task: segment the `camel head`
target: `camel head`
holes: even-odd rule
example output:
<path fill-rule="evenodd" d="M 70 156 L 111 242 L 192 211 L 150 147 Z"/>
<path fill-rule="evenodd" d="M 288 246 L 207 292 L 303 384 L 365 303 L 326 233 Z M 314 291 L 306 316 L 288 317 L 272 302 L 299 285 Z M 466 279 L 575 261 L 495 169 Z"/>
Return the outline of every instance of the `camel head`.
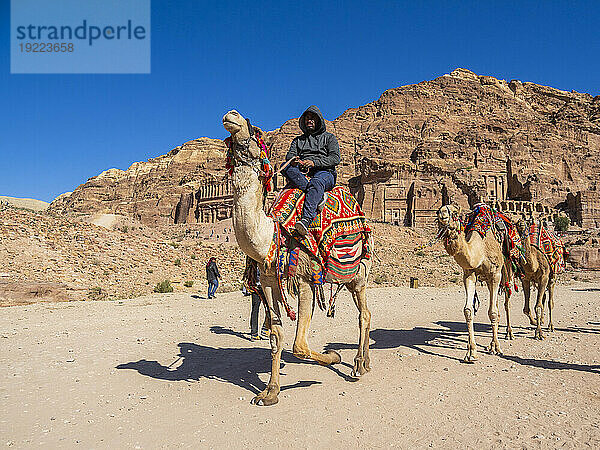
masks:
<path fill-rule="evenodd" d="M 528 233 L 529 229 L 529 225 L 526 219 L 524 218 L 520 218 L 516 223 L 516 228 L 521 237 L 525 237 Z"/>
<path fill-rule="evenodd" d="M 437 213 L 437 219 L 438 229 L 460 229 L 460 214 L 461 210 L 460 206 L 454 204 L 442 206 Z"/>
<path fill-rule="evenodd" d="M 461 208 L 457 205 L 452 204 L 443 206 L 438 210 L 437 215 L 438 234 L 436 238 L 439 239 L 444 238 L 453 240 L 458 238 L 462 228 L 460 217 Z"/>
<path fill-rule="evenodd" d="M 225 128 L 231 135 L 231 146 L 233 153 L 234 164 L 237 165 L 243 164 L 256 159 L 260 157 L 260 148 L 255 138 L 255 132 L 263 133 L 257 128 L 252 126 L 249 120 L 244 118 L 240 113 L 235 110 L 231 110 L 224 115 L 222 121 Z"/>

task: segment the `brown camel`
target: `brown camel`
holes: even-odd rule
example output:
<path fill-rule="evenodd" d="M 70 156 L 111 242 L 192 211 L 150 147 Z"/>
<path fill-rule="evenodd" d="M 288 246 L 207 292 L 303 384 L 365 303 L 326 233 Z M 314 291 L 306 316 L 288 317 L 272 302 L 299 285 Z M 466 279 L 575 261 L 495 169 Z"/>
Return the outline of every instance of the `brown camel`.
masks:
<path fill-rule="evenodd" d="M 231 133 L 231 153 L 233 196 L 233 225 L 238 244 L 245 253 L 261 265 L 260 278 L 268 307 L 270 326 L 270 340 L 272 360 L 271 375 L 266 388 L 253 399 L 253 403 L 259 405 L 272 405 L 278 402 L 278 395 L 280 391 L 279 371 L 283 344 L 283 331 L 279 304 L 282 297 L 274 269 L 264 265 L 274 232 L 274 223 L 272 218 L 267 216 L 263 209 L 264 188 L 261 179 L 260 149 L 254 135 L 255 131 L 241 114 L 233 110 L 224 115 L 223 124 L 226 130 Z M 341 356 L 335 351 L 321 353 L 313 351 L 308 347 L 307 336 L 313 310 L 312 263 L 309 254 L 300 250 L 299 261 L 296 271 L 296 278 L 299 287 L 297 329 L 292 353 L 299 358 L 312 359 L 323 365 L 328 365 L 341 362 Z M 345 285 L 351 293 L 359 312 L 359 342 L 352 372 L 353 377 L 359 377 L 370 370 L 369 349 L 369 335 L 371 314 L 367 306 L 366 291 L 367 278 L 371 267 L 371 259 L 362 259 L 357 275 Z"/>
<path fill-rule="evenodd" d="M 505 260 L 501 245 L 490 230 L 483 239 L 477 230 L 465 233 L 460 221 L 460 208 L 456 205 L 447 205 L 440 208 L 437 213 L 437 220 L 440 236 L 443 240 L 444 246 L 449 255 L 453 257 L 463 270 L 463 278 L 466 294 L 466 299 L 464 311 L 469 337 L 466 355 L 463 362 L 473 363 L 477 358 L 477 352 L 473 324 L 473 305 L 477 276 L 486 282 L 490 296 L 488 314 L 492 327 L 492 339 L 489 349 L 490 354 L 501 354 L 498 338 L 499 309 L 498 304 L 498 289 L 503 278 L 508 280 L 508 270 L 505 266 Z M 507 339 L 513 339 L 509 316 L 509 306 L 508 293 L 505 297 L 505 308 L 507 315 Z"/>
<path fill-rule="evenodd" d="M 531 324 L 536 326 L 535 335 L 536 339 L 541 340 L 544 338 L 541 326 L 543 322 L 543 312 L 547 289 L 548 293 L 549 321 L 548 331 L 554 331 L 552 320 L 552 312 L 554 305 L 554 290 L 556 278 L 548 259 L 540 249 L 531 244 L 529 234 L 529 227 L 526 221 L 522 219 L 517 222 L 516 228 L 521 236 L 524 249 L 524 254 L 519 263 L 519 266 L 523 274 L 522 282 L 525 299 L 523 313 L 528 316 Z M 530 307 L 530 290 L 532 282 L 537 289 L 537 298 L 535 307 L 536 315 L 535 320 L 532 315 Z"/>

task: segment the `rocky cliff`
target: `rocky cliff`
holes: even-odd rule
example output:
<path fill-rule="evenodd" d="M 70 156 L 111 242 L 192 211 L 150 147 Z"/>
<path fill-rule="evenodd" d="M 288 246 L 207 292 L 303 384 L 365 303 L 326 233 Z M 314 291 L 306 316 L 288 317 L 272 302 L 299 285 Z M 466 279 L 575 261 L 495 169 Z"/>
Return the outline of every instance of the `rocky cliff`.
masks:
<path fill-rule="evenodd" d="M 600 172 L 600 96 L 564 91 L 528 82 L 499 80 L 490 76 L 479 76 L 466 69 L 457 69 L 433 80 L 387 90 L 375 101 L 363 106 L 349 109 L 326 126 L 338 137 L 342 155 L 339 182 L 354 184 L 359 191 L 365 185 L 383 182 L 399 172 L 444 180 L 445 196 L 466 195 L 481 187 L 481 161 L 493 161 L 507 173 L 505 196 L 510 199 L 541 201 L 553 207 L 567 204 L 567 195 L 583 191 L 596 191 Z M 148 223 L 175 223 L 177 213 L 188 222 L 198 221 L 198 215 L 191 214 L 194 193 L 205 183 L 222 179 L 224 175 L 223 144 L 217 140 L 201 138 L 189 142 L 158 158 L 135 164 L 125 171 L 110 169 L 80 186 L 71 194 L 52 203 L 50 210 L 82 213 L 97 212 L 127 214 Z M 297 119 L 290 119 L 278 129 L 267 133 L 266 141 L 272 147 L 274 163 L 281 162 L 293 137 L 298 133 Z M 249 111 L 239 111 L 259 126 L 261 120 Z"/>
<path fill-rule="evenodd" d="M 359 174 L 365 183 L 390 178 L 393 168 L 405 167 L 432 173 L 453 174 L 464 167 L 463 175 L 453 177 L 455 186 L 462 180 L 471 185 L 478 179 L 477 159 L 494 159 L 508 168 L 508 197 L 522 200 L 542 200 L 553 206 L 565 201 L 569 192 L 595 190 L 600 171 L 600 96 L 564 91 L 528 82 L 499 80 L 490 76 L 479 76 L 465 69 L 456 69 L 451 73 L 432 80 L 385 91 L 378 100 L 361 107 L 349 109 L 327 126 L 338 137 L 342 151 L 342 172 L 345 179 Z M 285 155 L 287 145 L 298 128 L 294 118 L 269 135 L 277 156 Z"/>
<path fill-rule="evenodd" d="M 98 213 L 126 215 L 147 224 L 165 224 L 174 223 L 175 219 L 176 207 L 182 195 L 197 191 L 199 187 L 207 183 L 221 181 L 226 173 L 223 166 L 225 146 L 221 140 L 204 137 L 187 142 L 164 155 L 147 161 L 133 163 L 127 170 L 109 169 L 96 176 L 91 178 L 68 195 L 62 195 L 53 201 L 49 208 L 51 212 L 86 214 Z"/>

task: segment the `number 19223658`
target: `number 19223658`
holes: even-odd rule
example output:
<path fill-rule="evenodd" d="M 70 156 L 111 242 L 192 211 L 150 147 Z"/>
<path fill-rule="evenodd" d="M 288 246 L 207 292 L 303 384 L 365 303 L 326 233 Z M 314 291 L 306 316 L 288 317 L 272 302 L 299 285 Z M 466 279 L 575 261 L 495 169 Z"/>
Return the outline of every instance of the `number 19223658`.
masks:
<path fill-rule="evenodd" d="M 20 51 L 30 53 L 55 53 L 74 52 L 74 43 L 27 43 L 19 43 Z"/>

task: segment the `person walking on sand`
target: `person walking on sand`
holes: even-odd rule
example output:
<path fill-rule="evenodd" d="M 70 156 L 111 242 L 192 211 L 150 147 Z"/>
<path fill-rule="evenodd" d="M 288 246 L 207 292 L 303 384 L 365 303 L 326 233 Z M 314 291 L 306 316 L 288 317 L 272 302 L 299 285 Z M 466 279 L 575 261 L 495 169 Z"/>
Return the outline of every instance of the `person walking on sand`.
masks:
<path fill-rule="evenodd" d="M 261 336 L 259 336 L 258 331 L 259 315 L 259 311 L 262 300 L 258 293 L 251 289 L 251 308 L 250 325 L 251 331 L 250 336 L 250 340 L 254 341 L 263 338 L 268 339 L 269 331 L 268 333 L 267 318 L 265 313 L 265 320 L 263 324 L 261 332 Z M 260 272 L 258 266 L 256 266 L 255 283 L 257 289 L 262 289 L 260 281 Z"/>
<path fill-rule="evenodd" d="M 291 184 L 305 193 L 305 200 L 300 220 L 295 225 L 295 230 L 302 236 L 307 234 L 309 226 L 327 200 L 327 192 L 334 188 L 337 176 L 336 167 L 340 162 L 340 154 L 338 140 L 333 134 L 326 131 L 325 121 L 318 107 L 312 104 L 300 117 L 299 124 L 303 134 L 294 138 L 286 156 L 287 166 L 283 171 L 286 177 Z"/>
<path fill-rule="evenodd" d="M 212 299 L 215 298 L 216 291 L 218 287 L 219 283 L 218 281 L 221 277 L 217 266 L 215 257 L 211 257 L 209 261 L 206 266 L 206 275 L 208 282 L 208 299 Z"/>

